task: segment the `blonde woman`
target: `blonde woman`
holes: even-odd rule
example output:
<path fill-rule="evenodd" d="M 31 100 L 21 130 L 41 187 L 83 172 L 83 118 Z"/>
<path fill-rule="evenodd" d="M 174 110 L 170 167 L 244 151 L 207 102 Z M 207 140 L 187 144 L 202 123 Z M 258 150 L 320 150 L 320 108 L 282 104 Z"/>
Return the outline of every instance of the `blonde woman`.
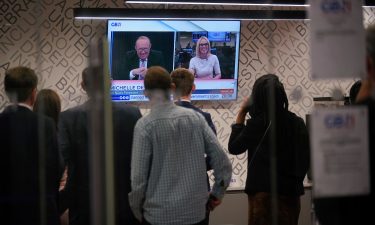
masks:
<path fill-rule="evenodd" d="M 211 51 L 210 43 L 207 37 L 203 36 L 202 35 L 197 42 L 196 47 L 196 56 L 191 59 L 189 65 L 189 70 L 194 74 L 195 78 L 200 79 L 220 79 L 221 77 L 221 73 L 219 61 L 216 55 L 212 54 Z"/>

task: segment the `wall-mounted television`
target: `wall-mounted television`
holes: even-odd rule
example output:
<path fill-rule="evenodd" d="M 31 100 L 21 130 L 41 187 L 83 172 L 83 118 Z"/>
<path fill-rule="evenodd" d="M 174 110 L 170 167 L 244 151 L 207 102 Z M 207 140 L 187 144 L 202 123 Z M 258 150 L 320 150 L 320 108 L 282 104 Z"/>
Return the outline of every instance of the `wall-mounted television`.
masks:
<path fill-rule="evenodd" d="M 231 33 L 229 32 L 208 32 L 207 36 L 210 41 L 223 42 L 230 42 L 231 40 Z"/>
<path fill-rule="evenodd" d="M 128 56 L 135 53 L 135 43 L 138 37 L 143 36 L 147 36 L 151 42 L 151 51 L 158 52 L 158 58 L 163 58 L 163 66 L 170 72 L 177 67 L 189 68 L 190 59 L 196 55 L 196 42 L 200 36 L 207 36 L 211 46 L 211 53 L 216 55 L 219 62 L 221 73 L 221 79 L 195 79 L 196 90 L 192 96 L 192 100 L 236 100 L 237 95 L 238 66 L 240 39 L 240 21 L 196 20 L 108 20 L 107 27 L 107 33 L 109 48 L 109 62 L 110 74 L 112 81 L 111 95 L 113 101 L 145 101 L 149 100 L 143 94 L 144 87 L 143 80 L 136 80 L 128 67 L 132 60 Z"/>
<path fill-rule="evenodd" d="M 202 36 L 206 36 L 206 37 L 208 36 L 208 32 L 206 31 L 195 31 L 197 32 L 192 32 L 192 40 L 193 42 L 197 42 L 200 37 Z"/>

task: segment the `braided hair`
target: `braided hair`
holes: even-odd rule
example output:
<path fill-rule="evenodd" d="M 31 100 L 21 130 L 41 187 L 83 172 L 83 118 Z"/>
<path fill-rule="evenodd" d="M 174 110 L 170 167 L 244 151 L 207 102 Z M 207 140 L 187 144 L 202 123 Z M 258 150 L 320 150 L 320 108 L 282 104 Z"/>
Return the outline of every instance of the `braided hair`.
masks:
<path fill-rule="evenodd" d="M 271 113 L 275 113 L 276 116 L 282 115 L 288 111 L 288 107 L 289 105 L 286 93 L 283 85 L 277 76 L 273 74 L 266 74 L 257 79 L 254 84 L 251 96 L 251 104 L 249 108 L 249 113 L 251 117 L 262 115 L 268 120 L 271 118 Z"/>

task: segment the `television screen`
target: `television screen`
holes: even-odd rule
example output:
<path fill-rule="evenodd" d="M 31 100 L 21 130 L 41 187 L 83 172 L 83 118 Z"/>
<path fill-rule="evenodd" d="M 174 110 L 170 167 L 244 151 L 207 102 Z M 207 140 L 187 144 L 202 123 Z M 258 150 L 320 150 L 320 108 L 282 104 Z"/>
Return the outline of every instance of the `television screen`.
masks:
<path fill-rule="evenodd" d="M 229 42 L 231 41 L 231 37 L 230 32 L 208 32 L 208 36 L 207 36 L 210 41 L 223 42 Z"/>
<path fill-rule="evenodd" d="M 108 20 L 107 29 L 107 34 L 109 46 L 109 65 L 112 82 L 111 93 L 113 101 L 145 101 L 149 100 L 143 94 L 144 89 L 142 72 L 148 67 L 155 65 L 163 66 L 169 72 L 178 67 L 190 69 L 195 73 L 195 81 L 196 89 L 192 96 L 192 100 L 236 100 L 237 96 L 238 61 L 239 53 L 240 21 L 177 20 Z M 203 59 L 196 54 L 196 49 L 200 50 L 205 49 L 210 49 L 211 55 Z M 200 37 L 207 38 L 208 42 L 198 42 Z M 205 72 L 199 72 L 203 67 L 207 68 Z"/>
<path fill-rule="evenodd" d="M 206 37 L 208 36 L 208 32 L 206 31 L 199 31 L 195 32 L 192 32 L 192 40 L 194 43 L 198 41 L 198 39 L 202 36 L 206 36 Z"/>

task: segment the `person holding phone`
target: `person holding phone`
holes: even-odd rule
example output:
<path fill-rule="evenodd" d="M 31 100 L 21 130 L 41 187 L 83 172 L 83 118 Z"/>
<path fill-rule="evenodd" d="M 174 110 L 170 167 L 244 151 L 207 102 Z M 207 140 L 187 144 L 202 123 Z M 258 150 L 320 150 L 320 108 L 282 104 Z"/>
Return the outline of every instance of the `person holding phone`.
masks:
<path fill-rule="evenodd" d="M 277 190 L 276 196 L 277 202 L 277 220 L 279 225 L 297 225 L 301 208 L 300 201 L 300 196 L 304 194 L 304 190 L 303 181 L 309 167 L 309 156 L 310 154 L 309 137 L 304 120 L 288 110 L 288 99 L 284 88 L 278 77 L 273 74 L 267 74 L 262 76 L 255 81 L 250 99 L 246 98 L 241 106 L 235 122 L 232 126 L 232 130 L 229 141 L 228 148 L 230 153 L 236 155 L 241 154 L 247 151 L 249 159 L 248 162 L 248 170 L 245 191 L 248 196 L 248 204 L 249 214 L 248 225 L 268 224 L 272 224 L 272 188 L 276 184 Z M 276 169 L 275 184 L 271 182 L 272 172 L 270 167 L 276 164 Z M 245 123 L 245 119 L 248 112 L 251 118 Z M 276 160 L 275 164 L 273 164 L 272 158 Z"/>

